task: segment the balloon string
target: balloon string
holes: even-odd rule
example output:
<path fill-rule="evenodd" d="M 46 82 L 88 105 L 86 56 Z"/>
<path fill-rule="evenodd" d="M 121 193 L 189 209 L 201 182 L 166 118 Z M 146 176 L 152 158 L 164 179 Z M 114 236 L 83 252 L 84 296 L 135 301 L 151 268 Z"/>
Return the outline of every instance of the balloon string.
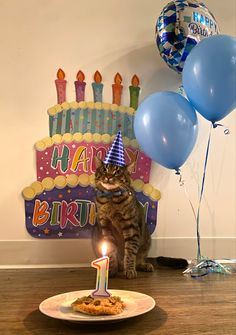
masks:
<path fill-rule="evenodd" d="M 184 187 L 184 191 L 187 198 L 191 207 L 194 217 L 195 221 L 197 222 L 196 214 L 193 204 L 191 200 L 188 192 L 184 181 L 182 175 L 180 171 L 179 185 Z"/>
<path fill-rule="evenodd" d="M 206 172 L 208 160 L 209 152 L 211 137 L 212 128 L 214 127 L 214 124 L 212 124 L 210 129 L 207 146 L 205 157 L 203 174 L 202 178 L 201 189 L 198 206 L 197 213 L 197 248 L 198 246 L 197 254 L 197 258 L 199 262 L 201 258 L 201 253 L 200 236 L 200 230 L 199 232 L 200 224 L 200 211 L 202 199 L 204 191 L 204 187 L 205 183 Z"/>
<path fill-rule="evenodd" d="M 213 128 L 215 128 L 219 126 L 223 127 L 224 129 L 224 134 L 226 135 L 230 134 L 230 132 L 229 128 L 224 126 L 223 124 L 217 123 L 213 123 L 212 126 L 213 124 Z"/>

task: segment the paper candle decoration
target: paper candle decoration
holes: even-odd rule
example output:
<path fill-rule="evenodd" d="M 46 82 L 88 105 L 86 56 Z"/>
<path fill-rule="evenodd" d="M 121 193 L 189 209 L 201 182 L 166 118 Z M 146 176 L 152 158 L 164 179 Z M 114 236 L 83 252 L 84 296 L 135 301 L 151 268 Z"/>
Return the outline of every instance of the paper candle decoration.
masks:
<path fill-rule="evenodd" d="M 102 99 L 103 85 L 101 82 L 102 81 L 102 77 L 99 71 L 96 71 L 94 75 L 94 81 L 96 81 L 92 83 L 93 93 L 94 98 L 94 102 L 102 102 Z"/>
<path fill-rule="evenodd" d="M 58 104 L 60 104 L 66 101 L 66 80 L 64 80 L 65 76 L 64 70 L 60 69 L 57 72 L 57 79 L 55 81 L 57 92 L 57 98 Z"/>
<path fill-rule="evenodd" d="M 108 279 L 109 261 L 109 257 L 104 255 L 106 255 L 106 253 L 107 247 L 105 241 L 102 246 L 102 255 L 104 256 L 91 262 L 91 266 L 97 269 L 96 289 L 91 293 L 92 297 L 109 297 L 110 295 L 111 294 L 107 291 L 108 283 Z"/>
<path fill-rule="evenodd" d="M 118 72 L 115 76 L 114 80 L 114 84 L 112 85 L 113 97 L 113 103 L 119 105 L 121 104 L 121 98 L 123 86 L 121 85 L 122 79 L 121 75 Z"/>
<path fill-rule="evenodd" d="M 85 76 L 83 72 L 82 71 L 78 71 L 76 78 L 77 78 L 77 81 L 74 82 L 75 86 L 76 96 L 76 100 L 77 102 L 84 101 L 85 93 L 85 89 L 86 83 L 84 82 Z"/>
<path fill-rule="evenodd" d="M 129 86 L 130 94 L 130 107 L 134 108 L 136 110 L 138 107 L 138 103 L 140 87 L 138 86 L 139 84 L 139 79 L 137 75 L 136 74 L 132 77 L 131 84 L 133 86 Z"/>

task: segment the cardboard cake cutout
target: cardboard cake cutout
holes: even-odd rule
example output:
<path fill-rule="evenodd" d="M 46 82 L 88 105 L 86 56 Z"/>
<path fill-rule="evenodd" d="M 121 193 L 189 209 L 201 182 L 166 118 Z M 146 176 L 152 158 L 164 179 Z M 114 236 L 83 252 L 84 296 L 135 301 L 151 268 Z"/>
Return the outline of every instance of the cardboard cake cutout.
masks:
<path fill-rule="evenodd" d="M 37 174 L 37 180 L 23 190 L 22 194 L 25 200 L 25 208 L 26 228 L 30 235 L 37 238 L 89 238 L 96 221 L 94 178 L 95 167 L 94 155 L 108 163 L 114 158 L 114 151 L 112 147 L 122 144 L 122 154 L 118 157 L 118 161 L 121 165 L 134 163 L 134 168 L 131 175 L 133 188 L 135 189 L 137 198 L 144 208 L 145 215 L 150 233 L 153 233 L 156 227 L 157 219 L 158 202 L 160 198 L 160 192 L 149 183 L 151 161 L 139 147 L 134 135 L 133 125 L 135 110 L 138 106 L 139 86 L 139 79 L 135 74 L 131 80 L 130 93 L 130 106 L 121 106 L 121 100 L 123 87 L 121 74 L 116 73 L 112 87 L 113 99 L 113 104 L 102 102 L 103 83 L 101 73 L 96 70 L 92 85 L 94 102 L 84 102 L 86 84 L 84 80 L 85 76 L 81 70 L 77 74 L 77 81 L 75 81 L 76 101 L 71 103 L 66 102 L 66 83 L 64 71 L 59 68 L 55 82 L 57 91 L 58 104 L 48 110 L 49 118 L 49 136 L 35 143 Z"/>

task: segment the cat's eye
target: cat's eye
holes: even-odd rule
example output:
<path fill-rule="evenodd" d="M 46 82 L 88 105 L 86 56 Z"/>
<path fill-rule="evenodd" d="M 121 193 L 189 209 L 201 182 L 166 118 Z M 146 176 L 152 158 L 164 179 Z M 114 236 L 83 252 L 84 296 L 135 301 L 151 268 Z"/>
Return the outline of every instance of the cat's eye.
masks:
<path fill-rule="evenodd" d="M 121 174 L 121 170 L 119 169 L 113 172 L 115 173 L 113 173 L 115 176 L 119 176 Z"/>

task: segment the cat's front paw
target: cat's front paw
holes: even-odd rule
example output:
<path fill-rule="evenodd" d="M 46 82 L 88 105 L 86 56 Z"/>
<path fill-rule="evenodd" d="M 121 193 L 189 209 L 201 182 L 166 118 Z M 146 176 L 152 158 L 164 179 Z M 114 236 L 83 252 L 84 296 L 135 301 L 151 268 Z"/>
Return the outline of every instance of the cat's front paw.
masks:
<path fill-rule="evenodd" d="M 137 270 L 140 271 L 149 272 L 153 272 L 154 270 L 154 268 L 152 264 L 150 263 L 144 263 L 137 265 Z"/>
<path fill-rule="evenodd" d="M 125 275 L 127 279 L 135 279 L 137 277 L 137 273 L 135 269 L 130 269 L 125 271 Z"/>

